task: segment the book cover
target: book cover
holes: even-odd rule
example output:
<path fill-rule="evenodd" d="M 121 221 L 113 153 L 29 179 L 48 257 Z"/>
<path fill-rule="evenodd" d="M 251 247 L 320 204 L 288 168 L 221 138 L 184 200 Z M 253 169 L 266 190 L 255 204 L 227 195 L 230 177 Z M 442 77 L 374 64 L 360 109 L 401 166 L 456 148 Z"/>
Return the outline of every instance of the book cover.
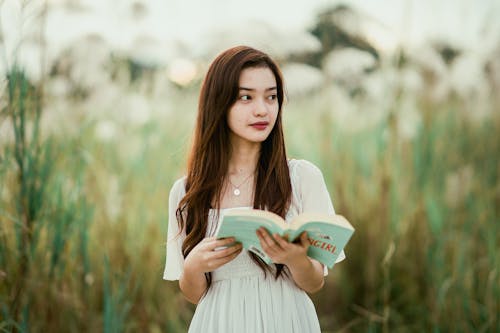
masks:
<path fill-rule="evenodd" d="M 269 265 L 272 261 L 261 248 L 259 240 L 256 234 L 256 230 L 261 227 L 266 228 L 271 235 L 277 233 L 283 236 L 287 236 L 289 241 L 293 242 L 303 231 L 307 232 L 310 245 L 308 249 L 308 256 L 319 261 L 328 267 L 332 268 L 336 260 L 354 232 L 352 225 L 341 215 L 301 214 L 296 217 L 289 223 L 285 222 L 281 217 L 271 212 L 261 210 L 249 209 L 241 210 L 236 209 L 232 210 L 228 210 L 222 215 L 218 230 L 216 234 L 217 238 L 234 237 L 237 242 L 241 242 L 244 248 L 256 254 L 260 257 Z"/>

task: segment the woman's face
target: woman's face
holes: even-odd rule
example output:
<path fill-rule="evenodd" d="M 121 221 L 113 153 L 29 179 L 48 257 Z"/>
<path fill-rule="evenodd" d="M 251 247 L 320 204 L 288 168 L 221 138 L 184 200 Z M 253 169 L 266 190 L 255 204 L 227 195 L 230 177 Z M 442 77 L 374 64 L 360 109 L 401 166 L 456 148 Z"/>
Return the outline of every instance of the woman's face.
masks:
<path fill-rule="evenodd" d="M 239 82 L 239 93 L 237 101 L 233 104 L 229 111 L 227 119 L 231 132 L 230 136 L 232 144 L 249 143 L 261 143 L 268 137 L 274 126 L 277 118 L 279 107 L 277 96 L 277 86 L 275 77 L 272 71 L 266 67 L 251 67 L 243 70 L 240 75 Z"/>

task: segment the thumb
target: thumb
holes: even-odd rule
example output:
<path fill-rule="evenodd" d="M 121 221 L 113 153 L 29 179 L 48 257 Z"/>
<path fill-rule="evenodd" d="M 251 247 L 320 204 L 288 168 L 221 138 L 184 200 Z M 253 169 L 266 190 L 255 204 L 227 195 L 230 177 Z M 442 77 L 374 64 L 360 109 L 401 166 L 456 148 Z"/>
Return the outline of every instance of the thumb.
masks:
<path fill-rule="evenodd" d="M 306 231 L 305 231 L 301 234 L 300 239 L 300 241 L 302 246 L 308 248 L 309 246 L 309 242 L 308 235 Z"/>

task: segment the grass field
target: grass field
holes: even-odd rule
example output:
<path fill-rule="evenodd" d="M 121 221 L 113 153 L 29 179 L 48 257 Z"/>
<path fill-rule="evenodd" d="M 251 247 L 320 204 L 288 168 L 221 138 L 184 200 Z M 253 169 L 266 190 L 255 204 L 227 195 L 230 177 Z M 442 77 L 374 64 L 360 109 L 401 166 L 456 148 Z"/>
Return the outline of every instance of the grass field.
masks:
<path fill-rule="evenodd" d="M 45 116 L 39 90 L 31 85 L 18 72 L 6 89 L 8 98 L 1 115 L 2 129 L 11 128 L 12 135 L 0 144 L 0 332 L 184 332 L 195 308 L 183 299 L 174 283 L 162 281 L 166 234 L 168 193 L 175 179 L 182 175 L 196 110 L 197 88 L 177 90 L 168 96 L 169 112 L 138 125 L 106 120 L 114 126 L 113 135 L 101 135 L 104 120 L 90 115 L 76 102 L 62 119 L 55 118 L 57 130 L 44 131 Z M 373 124 L 362 129 L 351 129 L 348 122 L 335 117 L 325 91 L 291 99 L 285 109 L 285 133 L 290 157 L 309 159 L 322 169 L 337 212 L 348 217 L 357 230 L 346 250 L 348 259 L 331 271 L 321 292 L 312 296 L 325 332 L 500 332 L 500 229 L 500 114 L 496 112 L 481 120 L 470 120 L 470 112 L 458 98 L 451 97 L 446 102 L 433 104 L 417 100 L 416 105 L 421 120 L 410 138 L 401 135 L 401 100 L 395 100 L 391 108 Z"/>

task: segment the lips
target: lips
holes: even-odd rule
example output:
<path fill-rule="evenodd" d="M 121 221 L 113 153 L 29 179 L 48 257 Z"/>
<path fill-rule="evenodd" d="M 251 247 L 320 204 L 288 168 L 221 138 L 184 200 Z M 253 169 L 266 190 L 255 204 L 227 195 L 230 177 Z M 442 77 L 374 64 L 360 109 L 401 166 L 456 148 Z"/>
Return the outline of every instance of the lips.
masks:
<path fill-rule="evenodd" d="M 258 130 L 263 130 L 267 128 L 269 124 L 268 122 L 255 122 L 257 123 L 253 123 L 249 125 Z"/>

